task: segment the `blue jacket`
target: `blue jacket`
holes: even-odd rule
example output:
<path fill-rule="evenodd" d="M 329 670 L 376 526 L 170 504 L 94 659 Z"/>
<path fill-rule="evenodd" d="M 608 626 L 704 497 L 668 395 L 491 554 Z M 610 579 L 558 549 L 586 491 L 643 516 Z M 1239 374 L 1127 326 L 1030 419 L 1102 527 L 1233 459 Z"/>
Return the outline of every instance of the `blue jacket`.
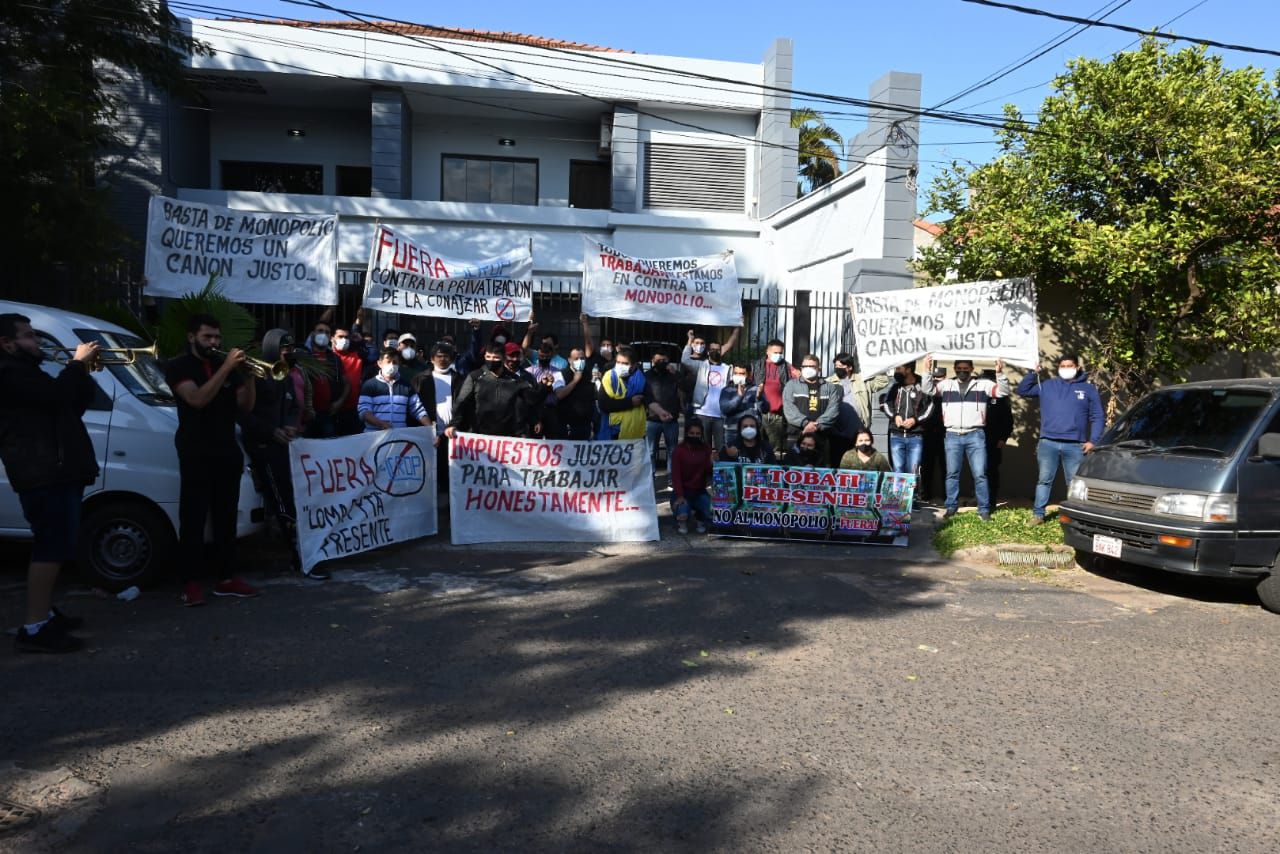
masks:
<path fill-rule="evenodd" d="M 1081 372 L 1070 382 L 1057 377 L 1038 382 L 1036 372 L 1028 372 L 1017 388 L 1017 393 L 1026 398 L 1041 398 L 1041 438 L 1077 442 L 1097 443 L 1103 433 L 1105 418 L 1098 391 L 1094 385 L 1086 381 L 1086 374 Z"/>

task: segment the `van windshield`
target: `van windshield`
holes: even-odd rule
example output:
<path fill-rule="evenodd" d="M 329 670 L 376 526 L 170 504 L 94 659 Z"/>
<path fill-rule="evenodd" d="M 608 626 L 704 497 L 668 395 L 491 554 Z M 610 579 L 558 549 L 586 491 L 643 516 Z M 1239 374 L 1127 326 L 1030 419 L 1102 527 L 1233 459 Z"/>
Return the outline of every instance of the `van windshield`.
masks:
<path fill-rule="evenodd" d="M 148 404 L 160 406 L 175 405 L 175 400 L 164 378 L 164 371 L 155 357 L 148 353 L 135 353 L 134 360 L 131 364 L 111 363 L 110 360 L 128 354 L 108 354 L 103 363 L 105 368 L 136 397 Z M 105 349 L 134 348 L 140 350 L 149 346 L 139 336 L 100 330 L 75 329 L 77 336 L 84 342 L 95 342 Z"/>
<path fill-rule="evenodd" d="M 1133 407 L 1110 429 L 1102 444 L 1109 446 L 1123 445 L 1128 448 L 1155 451 L 1173 449 L 1177 452 L 1219 452 L 1218 456 L 1232 456 L 1269 404 L 1271 397 L 1266 391 L 1241 389 L 1184 388 L 1152 393 Z"/>

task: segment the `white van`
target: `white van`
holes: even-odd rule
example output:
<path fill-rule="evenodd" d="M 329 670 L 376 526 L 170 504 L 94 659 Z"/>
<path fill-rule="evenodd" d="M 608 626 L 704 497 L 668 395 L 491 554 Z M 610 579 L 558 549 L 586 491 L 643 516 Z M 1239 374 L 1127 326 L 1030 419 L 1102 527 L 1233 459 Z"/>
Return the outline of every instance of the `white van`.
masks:
<path fill-rule="evenodd" d="M 87 582 L 115 591 L 173 574 L 177 540 L 179 485 L 178 461 L 173 439 L 177 426 L 177 409 L 159 363 L 150 355 L 140 354 L 132 365 L 111 365 L 91 374 L 99 390 L 83 417 L 96 453 L 101 473 L 85 493 L 77 565 Z M 47 354 L 52 348 L 73 348 L 79 343 L 95 341 L 105 348 L 145 347 L 149 345 L 124 328 L 87 316 L 48 307 L 0 300 L 0 313 L 17 313 L 28 317 Z M 17 498 L 0 464 L 0 538 L 30 539 L 31 535 Z M 262 496 L 256 490 L 246 462 L 242 475 L 236 532 L 240 538 L 263 528 Z M 55 376 L 63 366 L 49 359 L 42 364 L 45 371 Z"/>

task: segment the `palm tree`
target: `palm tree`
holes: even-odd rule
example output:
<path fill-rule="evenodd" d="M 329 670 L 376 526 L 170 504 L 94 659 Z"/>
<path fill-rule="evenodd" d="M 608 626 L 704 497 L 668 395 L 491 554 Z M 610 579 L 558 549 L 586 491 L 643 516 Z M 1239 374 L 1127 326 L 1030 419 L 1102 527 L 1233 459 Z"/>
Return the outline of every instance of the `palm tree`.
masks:
<path fill-rule="evenodd" d="M 799 130 L 797 198 L 832 181 L 840 174 L 840 152 L 843 147 L 843 140 L 840 133 L 827 124 L 822 114 L 810 107 L 791 110 L 790 126 Z"/>

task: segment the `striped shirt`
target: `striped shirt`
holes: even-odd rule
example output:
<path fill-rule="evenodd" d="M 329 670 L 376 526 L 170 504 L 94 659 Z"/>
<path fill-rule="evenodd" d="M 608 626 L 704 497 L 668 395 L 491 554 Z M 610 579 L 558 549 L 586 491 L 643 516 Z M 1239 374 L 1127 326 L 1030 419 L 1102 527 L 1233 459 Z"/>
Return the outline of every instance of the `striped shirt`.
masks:
<path fill-rule="evenodd" d="M 1010 396 L 1009 379 L 1001 373 L 994 382 L 983 377 L 975 377 L 963 386 L 954 378 L 937 383 L 934 393 L 941 401 L 944 426 L 948 432 L 965 433 L 984 428 L 986 422 L 988 405 L 991 399 Z M 931 383 L 922 377 L 927 392 Z"/>
<path fill-rule="evenodd" d="M 388 381 L 379 376 L 364 381 L 360 389 L 357 411 L 362 421 L 366 432 L 380 430 L 365 419 L 365 414 L 370 413 L 379 419 L 390 424 L 391 428 L 402 428 L 410 425 L 408 416 L 412 415 L 412 426 L 417 426 L 429 416 L 417 394 L 409 384 L 399 379 Z"/>

